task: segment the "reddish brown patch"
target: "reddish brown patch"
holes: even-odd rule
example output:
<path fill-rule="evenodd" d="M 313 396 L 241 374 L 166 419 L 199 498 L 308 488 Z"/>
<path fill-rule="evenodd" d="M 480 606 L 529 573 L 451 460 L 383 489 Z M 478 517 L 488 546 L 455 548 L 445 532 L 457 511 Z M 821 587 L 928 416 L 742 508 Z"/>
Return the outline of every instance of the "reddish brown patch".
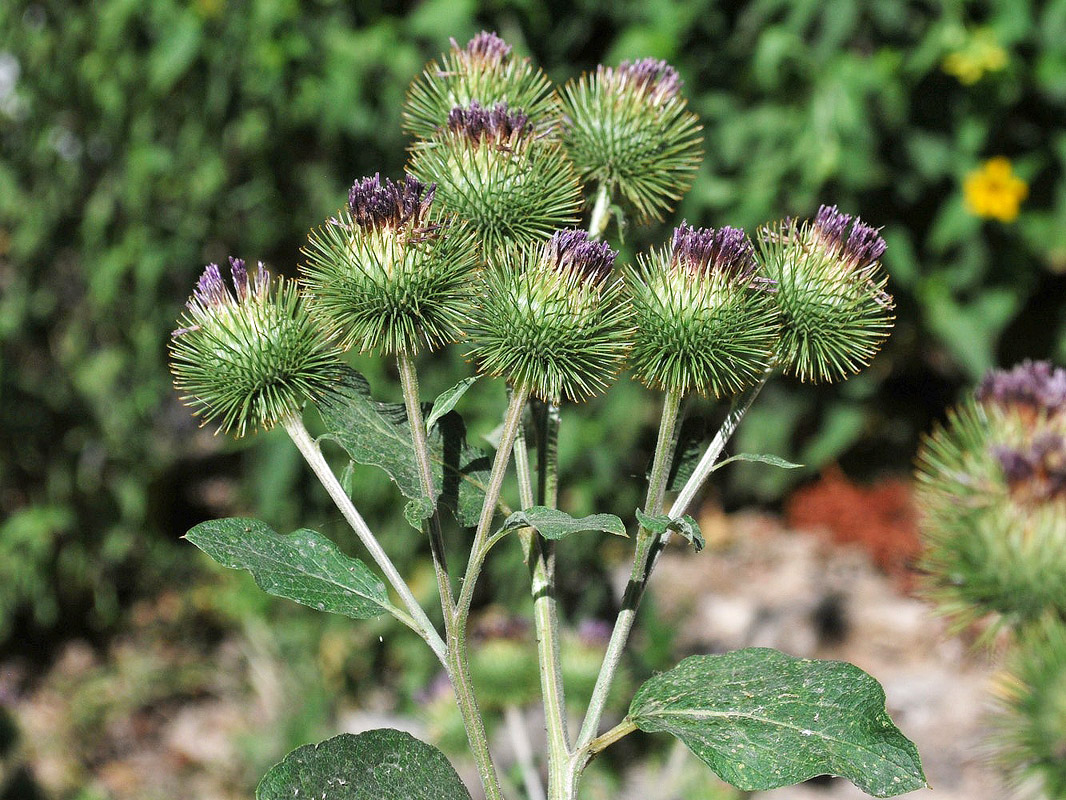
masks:
<path fill-rule="evenodd" d="M 826 471 L 816 483 L 795 492 L 786 504 L 786 514 L 790 528 L 827 530 L 835 543 L 855 543 L 866 549 L 881 569 L 901 582 L 906 588 L 910 588 L 914 575 L 912 567 L 920 551 L 917 524 L 917 514 L 909 484 L 901 479 L 884 479 L 867 488 L 851 482 L 836 467 Z"/>

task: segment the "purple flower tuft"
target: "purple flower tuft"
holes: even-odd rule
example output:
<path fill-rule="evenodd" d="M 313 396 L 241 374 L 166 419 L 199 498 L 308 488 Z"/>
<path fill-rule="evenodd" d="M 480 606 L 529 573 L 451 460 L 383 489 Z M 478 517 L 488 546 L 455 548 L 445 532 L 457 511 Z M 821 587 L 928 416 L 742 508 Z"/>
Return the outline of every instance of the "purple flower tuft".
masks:
<path fill-rule="evenodd" d="M 552 235 L 545 247 L 545 260 L 561 272 L 569 272 L 591 283 L 600 283 L 608 278 L 613 268 L 617 254 L 606 242 L 590 241 L 587 232 L 582 230 L 561 230 Z"/>
<path fill-rule="evenodd" d="M 816 235 L 825 247 L 860 272 L 869 273 L 873 271 L 886 249 L 886 244 L 878 230 L 866 224 L 859 218 L 842 212 L 835 206 L 821 205 L 814 220 L 813 227 Z"/>
<path fill-rule="evenodd" d="M 1058 433 L 1047 432 L 1035 438 L 1028 446 L 1017 448 L 1004 445 L 993 446 L 991 453 L 998 462 L 1013 493 L 1029 498 L 1044 501 L 1066 496 L 1066 437 Z"/>
<path fill-rule="evenodd" d="M 465 55 L 469 60 L 478 61 L 484 64 L 493 65 L 501 63 L 512 52 L 512 47 L 501 38 L 493 32 L 481 31 L 470 40 L 464 49 L 459 47 L 458 42 L 452 37 L 451 44 L 453 49 Z"/>
<path fill-rule="evenodd" d="M 982 381 L 976 391 L 977 401 L 984 403 L 994 403 L 1005 407 L 1016 406 L 1050 414 L 1066 412 L 1066 369 L 1053 367 L 1048 361 L 1026 361 L 1010 370 L 992 370 Z"/>
<path fill-rule="evenodd" d="M 250 293 L 255 298 L 264 297 L 270 286 L 270 273 L 260 261 L 254 281 L 250 281 L 244 259 L 229 257 L 229 264 L 235 293 L 230 291 L 223 278 L 221 268 L 215 263 L 208 264 L 200 277 L 192 295 L 186 304 L 191 320 L 198 323 L 219 307 L 227 305 L 232 306 L 247 300 Z M 199 328 L 198 324 L 178 329 L 172 332 L 172 337 L 178 337 Z"/>
<path fill-rule="evenodd" d="M 421 227 L 422 220 L 428 214 L 435 192 L 435 184 L 426 185 L 407 175 L 403 181 L 395 182 L 390 179 L 381 180 L 379 173 L 373 176 L 356 181 L 349 193 L 349 205 L 354 222 L 364 228 L 371 228 L 389 226 L 398 228 L 410 222 L 415 227 Z"/>
<path fill-rule="evenodd" d="M 468 108 L 456 107 L 449 112 L 447 123 L 449 130 L 463 133 L 476 143 L 483 139 L 498 142 L 509 140 L 517 136 L 522 136 L 532 130 L 528 115 L 520 110 L 509 110 L 505 103 L 500 103 L 491 109 L 485 108 L 475 101 Z"/>
<path fill-rule="evenodd" d="M 706 276 L 717 273 L 745 282 L 753 280 L 757 268 L 753 246 L 742 229 L 726 226 L 719 229 L 707 228 L 698 228 L 682 223 L 674 232 L 672 240 L 672 264 Z"/>
<path fill-rule="evenodd" d="M 640 91 L 645 92 L 659 103 L 677 96 L 683 84 L 676 69 L 665 61 L 648 58 L 635 61 L 625 61 L 612 71 L 617 80 Z"/>

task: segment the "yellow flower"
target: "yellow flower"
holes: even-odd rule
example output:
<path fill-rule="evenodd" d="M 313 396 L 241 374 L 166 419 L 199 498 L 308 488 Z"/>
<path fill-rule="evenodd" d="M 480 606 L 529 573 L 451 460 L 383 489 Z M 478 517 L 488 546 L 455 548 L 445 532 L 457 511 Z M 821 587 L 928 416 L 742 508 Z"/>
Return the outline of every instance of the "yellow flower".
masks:
<path fill-rule="evenodd" d="M 964 44 L 947 55 L 942 61 L 942 69 L 949 74 L 954 75 L 962 84 L 971 85 L 979 81 L 986 72 L 994 72 L 1004 69 L 1008 60 L 1008 53 L 996 39 L 994 33 L 987 29 L 978 29 L 972 33 Z"/>
<path fill-rule="evenodd" d="M 1021 202 L 1025 199 L 1028 193 L 1028 184 L 1013 173 L 1010 160 L 1005 157 L 994 157 L 986 161 L 977 169 L 970 172 L 966 177 L 963 188 L 967 210 L 976 216 L 984 218 L 993 218 L 1005 222 L 1012 222 L 1017 218 Z"/>

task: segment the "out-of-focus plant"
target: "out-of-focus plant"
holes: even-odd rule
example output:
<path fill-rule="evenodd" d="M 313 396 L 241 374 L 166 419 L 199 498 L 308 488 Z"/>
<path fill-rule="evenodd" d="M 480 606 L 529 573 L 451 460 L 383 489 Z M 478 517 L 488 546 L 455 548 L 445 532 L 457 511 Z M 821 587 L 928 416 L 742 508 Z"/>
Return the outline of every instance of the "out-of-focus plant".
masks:
<path fill-rule="evenodd" d="M 619 275 L 614 249 L 599 237 L 623 226 L 628 207 L 640 218 L 665 214 L 699 164 L 701 139 L 674 67 L 653 59 L 623 62 L 565 90 L 566 104 L 535 104 L 536 116 L 512 105 L 536 72 L 497 35 L 481 32 L 463 48 L 453 41 L 448 73 L 429 67 L 412 92 L 408 118 L 438 126 L 412 146 L 412 178 L 356 180 L 342 209 L 311 234 L 301 272 L 301 291 L 231 257 L 229 281 L 215 263 L 206 268 L 170 341 L 175 384 L 198 415 L 229 434 L 282 426 L 375 565 L 352 558 L 313 529 L 282 536 L 256 519 L 229 518 L 197 524 L 186 537 L 225 567 L 248 570 L 266 592 L 324 611 L 362 620 L 389 614 L 424 640 L 449 681 L 483 790 L 490 800 L 510 794 L 497 771 L 484 712 L 501 706 L 515 737 L 526 797 L 572 800 L 591 760 L 634 731 L 671 733 L 725 781 L 745 791 L 773 789 L 824 774 L 843 775 L 870 794 L 891 797 L 926 785 L 918 753 L 887 716 L 884 691 L 873 678 L 849 663 L 797 659 L 764 647 L 687 659 L 639 686 L 622 721 L 601 733 L 601 725 L 642 598 L 662 549 L 675 533 L 701 550 L 704 538 L 687 510 L 714 470 L 735 459 L 794 467 L 777 456 L 742 454 L 722 460 L 726 444 L 767 381 L 780 371 L 818 382 L 838 382 L 868 365 L 891 328 L 893 304 L 880 263 L 886 245 L 876 229 L 834 207 L 822 206 L 813 219 L 764 225 L 756 248 L 740 228 L 677 227 L 670 242 Z M 645 502 L 630 526 L 612 513 L 575 517 L 561 510 L 557 449 L 565 403 L 604 394 L 628 359 L 638 380 L 663 397 Z M 381 728 L 298 748 L 269 771 L 257 789 L 261 800 L 306 796 L 470 797 L 441 750 L 399 731 Z M 627 534 L 635 531 L 631 576 L 593 684 L 580 732 L 570 734 L 565 685 L 576 664 L 564 658 L 555 544 L 574 535 Z M 353 502 L 360 487 L 337 476 L 320 444 L 337 443 L 350 461 L 381 467 L 407 498 L 402 517 L 424 538 L 433 566 L 443 628 L 439 629 Z M 469 626 L 479 579 L 493 549 L 518 546 L 528 567 L 536 659 L 503 636 L 472 650 Z M 422 403 L 415 358 L 455 342 L 462 343 L 481 377 L 503 379 L 508 399 L 492 457 L 467 442 L 457 406 L 475 378 L 465 378 L 430 404 Z M 686 398 L 694 394 L 732 401 L 725 420 L 707 447 L 678 447 Z M 367 379 L 341 362 L 341 349 L 355 347 L 396 364 L 403 404 L 375 402 Z M 547 733 L 547 788 L 515 711 L 539 686 Z M 574 174 L 588 179 L 589 230 L 559 227 L 582 196 Z M 304 426 L 303 404 L 316 406 L 326 432 L 316 441 Z M 503 499 L 504 482 L 513 460 L 520 504 L 513 510 Z"/>
<path fill-rule="evenodd" d="M 950 413 L 947 423 L 928 438 L 920 455 L 917 476 L 926 547 L 924 559 L 929 594 L 959 627 L 978 622 L 986 623 L 986 635 L 1007 632 L 1014 648 L 999 699 L 1001 708 L 996 721 L 997 757 L 1024 793 L 1049 800 L 1061 797 L 1066 789 L 1066 530 L 1066 369 L 1052 367 L 1048 362 L 1025 362 L 1011 371 L 993 371 L 980 384 L 974 396 Z"/>

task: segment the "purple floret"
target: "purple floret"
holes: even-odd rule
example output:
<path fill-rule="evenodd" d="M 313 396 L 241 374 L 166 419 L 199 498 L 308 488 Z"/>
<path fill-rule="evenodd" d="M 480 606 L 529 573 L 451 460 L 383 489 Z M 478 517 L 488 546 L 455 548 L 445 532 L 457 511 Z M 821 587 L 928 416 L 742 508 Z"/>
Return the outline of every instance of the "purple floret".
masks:
<path fill-rule="evenodd" d="M 1066 369 L 1053 367 L 1048 361 L 1026 361 L 1010 370 L 993 370 L 982 381 L 976 391 L 977 401 L 984 403 L 993 403 L 1003 406 L 1020 406 L 1051 414 L 1066 411 Z"/>
<path fill-rule="evenodd" d="M 485 63 L 496 64 L 511 54 L 512 48 L 501 38 L 493 32 L 481 31 L 470 40 L 464 49 L 459 47 L 458 42 L 452 37 L 451 44 L 454 50 L 464 53 L 468 58 L 478 60 Z"/>
<path fill-rule="evenodd" d="M 615 68 L 614 73 L 620 80 L 634 87 L 654 95 L 661 100 L 671 98 L 677 95 L 681 88 L 682 82 L 676 69 L 664 60 L 658 60 L 650 58 L 633 61 L 624 61 Z"/>
<path fill-rule="evenodd" d="M 1003 445 L 997 445 L 992 448 L 992 455 L 998 462 L 1008 483 L 1013 485 L 1028 480 L 1033 477 L 1035 470 L 1035 465 L 1030 456 L 1014 448 Z"/>
<path fill-rule="evenodd" d="M 743 230 L 728 226 L 719 229 L 707 228 L 698 228 L 682 223 L 674 232 L 672 240 L 672 263 L 706 276 L 717 273 L 742 281 L 751 281 L 757 268 L 753 246 Z"/>
<path fill-rule="evenodd" d="M 252 283 L 250 283 L 245 261 L 239 258 L 229 257 L 229 265 L 236 296 L 231 292 L 222 275 L 222 271 L 217 263 L 208 264 L 200 277 L 192 295 L 186 304 L 191 321 L 197 323 L 212 313 L 212 309 L 245 301 L 250 291 L 257 297 L 265 295 L 269 288 L 270 276 L 262 262 L 258 262 L 258 270 Z M 177 337 L 199 328 L 197 324 L 172 331 L 172 337 Z"/>
<path fill-rule="evenodd" d="M 520 110 L 510 110 L 505 103 L 499 103 L 491 109 L 485 108 L 475 101 L 467 107 L 455 107 L 449 113 L 447 125 L 450 130 L 463 133 L 474 141 L 488 140 L 499 141 L 510 140 L 514 135 L 522 136 L 531 129 L 528 115 Z"/>
<path fill-rule="evenodd" d="M 587 232 L 582 230 L 562 230 L 553 234 L 546 246 L 547 260 L 560 271 L 572 273 L 589 282 L 597 283 L 606 280 L 612 271 L 617 254 L 606 242 L 590 241 Z"/>
<path fill-rule="evenodd" d="M 859 271 L 868 272 L 874 269 L 885 251 L 887 245 L 878 230 L 867 224 L 859 218 L 842 212 L 835 206 L 822 205 L 815 216 L 813 227 L 818 237 L 826 247 Z"/>
<path fill-rule="evenodd" d="M 426 185 L 410 176 L 405 176 L 404 181 L 395 182 L 390 179 L 381 180 L 379 174 L 356 181 L 349 193 L 349 206 L 355 223 L 365 229 L 386 226 L 399 227 L 411 222 L 417 227 L 421 225 L 423 217 L 428 214 L 435 192 L 435 184 Z"/>

